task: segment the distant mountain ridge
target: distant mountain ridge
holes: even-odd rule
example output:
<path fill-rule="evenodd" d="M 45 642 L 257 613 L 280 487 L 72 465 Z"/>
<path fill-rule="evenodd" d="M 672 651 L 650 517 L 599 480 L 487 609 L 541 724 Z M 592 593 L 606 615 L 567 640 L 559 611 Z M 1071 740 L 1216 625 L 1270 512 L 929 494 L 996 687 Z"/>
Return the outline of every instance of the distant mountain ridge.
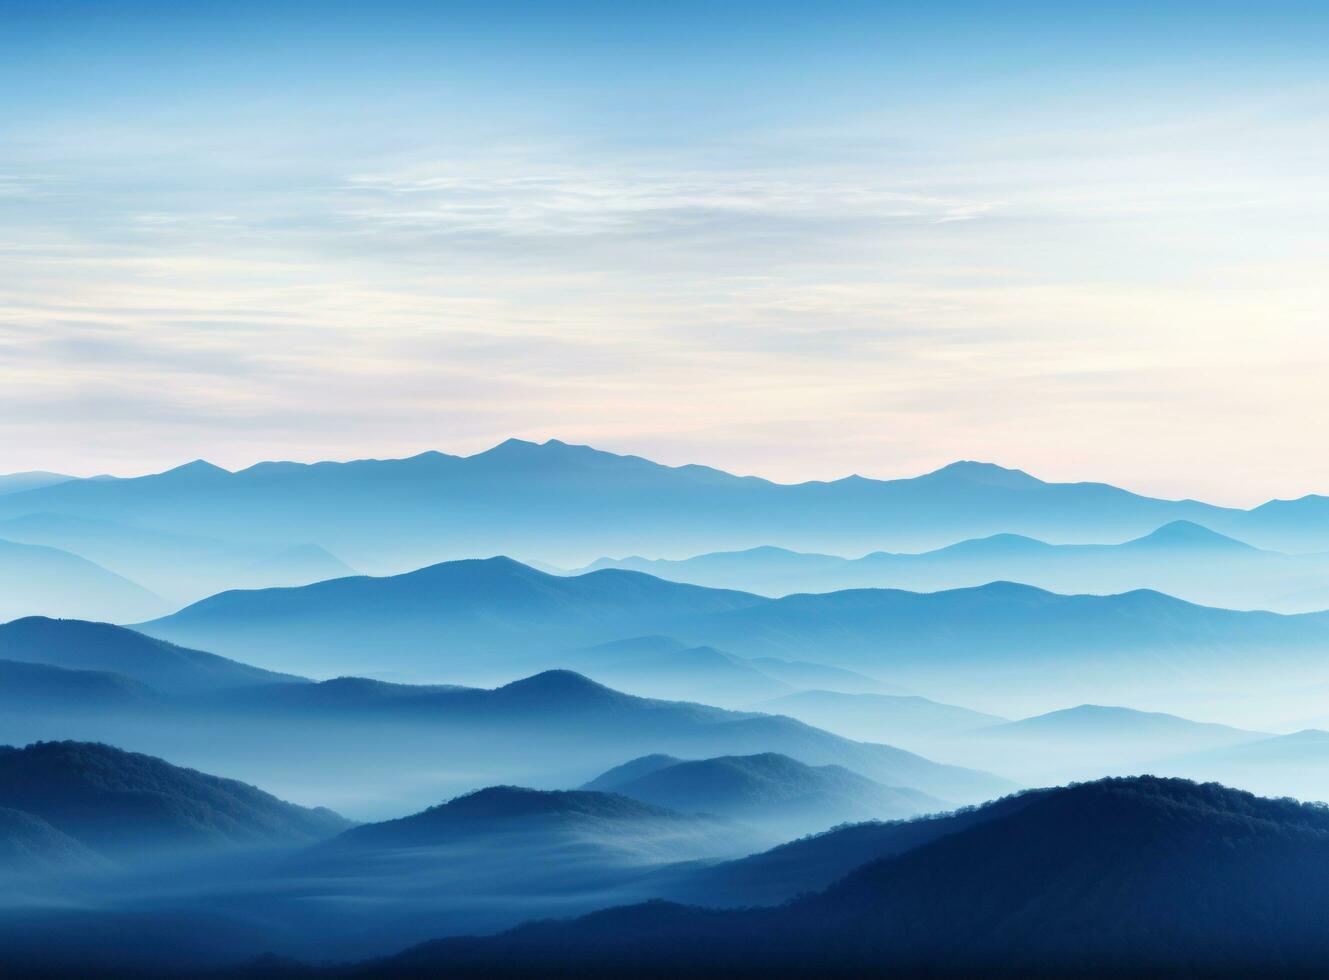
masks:
<path fill-rule="evenodd" d="M 242 542 L 318 542 L 360 569 L 386 573 L 475 554 L 518 553 L 560 562 L 602 554 L 699 552 L 772 543 L 803 550 L 853 550 L 867 540 L 878 547 L 933 548 L 962 539 L 1009 531 L 1058 541 L 1123 540 L 1175 520 L 1191 520 L 1263 547 L 1329 551 L 1329 498 L 1309 496 L 1296 501 L 1273 501 L 1247 512 L 1188 500 L 1159 500 L 1100 483 L 1055 484 L 989 464 L 962 462 L 912 479 L 876 480 L 857 476 L 787 485 L 701 466 L 672 467 L 553 440 L 538 444 L 514 439 L 467 458 L 429 451 L 406 459 L 316 463 L 266 462 L 233 473 L 200 461 L 157 474 L 127 479 L 69 482 L 0 496 L 0 519 L 36 513 L 54 513 Z"/>
<path fill-rule="evenodd" d="M 859 588 L 898 588 L 914 591 L 935 591 L 977 586 L 998 580 L 1016 581 L 1063 593 L 1118 593 L 1147 588 L 1204 604 L 1243 609 L 1270 609 L 1287 612 L 1319 611 L 1312 589 L 1329 578 L 1329 554 L 1287 554 L 1260 549 L 1191 521 L 1177 520 L 1120 544 L 1054 544 L 1018 534 L 1004 533 L 962 541 L 922 553 L 875 552 L 853 559 L 765 546 L 738 552 L 713 552 L 686 559 L 603 558 L 568 574 L 611 568 L 639 571 L 675 581 L 717 588 L 734 588 L 771 596 L 807 592 L 820 593 Z"/>
<path fill-rule="evenodd" d="M 1329 678 L 1318 652 L 1329 642 L 1329 613 L 1287 615 L 1208 608 L 1143 589 L 1114 595 L 1064 595 L 1009 582 L 932 593 L 870 588 L 769 599 L 751 594 L 671 583 L 638 572 L 607 570 L 567 578 L 543 573 L 505 558 L 447 563 L 397 577 L 343 579 L 304 588 L 225 593 L 138 628 L 164 639 L 298 670 L 326 669 L 363 674 L 387 669 L 422 680 L 492 677 L 538 656 L 556 666 L 561 651 L 651 634 L 675 638 L 689 648 L 707 647 L 755 662 L 759 658 L 818 663 L 887 678 L 911 688 L 946 690 L 970 702 L 1017 675 L 1030 674 L 1028 689 L 1062 702 L 1107 696 L 1130 703 L 1144 686 L 1170 684 L 1203 674 L 1207 681 L 1239 686 L 1274 683 L 1296 671 L 1299 684 Z"/>

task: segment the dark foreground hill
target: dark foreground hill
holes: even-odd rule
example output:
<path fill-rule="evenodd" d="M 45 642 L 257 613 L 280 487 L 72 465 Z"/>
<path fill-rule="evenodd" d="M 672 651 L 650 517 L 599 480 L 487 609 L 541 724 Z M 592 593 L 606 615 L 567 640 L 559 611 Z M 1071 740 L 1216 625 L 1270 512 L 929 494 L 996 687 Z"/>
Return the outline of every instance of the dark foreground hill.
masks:
<path fill-rule="evenodd" d="M 65 836 L 102 855 L 117 857 L 213 849 L 223 847 L 310 843 L 335 834 L 348 824 L 329 810 L 311 810 L 288 803 L 244 783 L 177 767 L 155 757 L 126 752 L 101 744 L 73 742 L 38 742 L 23 748 L 0 746 L 0 807 L 32 815 Z M 36 832 L 15 822 L 15 832 Z"/>
<path fill-rule="evenodd" d="M 1324 975 L 1329 958 L 1329 809 L 1263 798 L 1213 785 L 1137 776 L 1045 792 L 1024 807 L 889 858 L 867 864 L 824 892 L 772 909 L 718 911 L 661 903 L 613 909 L 570 922 L 534 924 L 493 937 L 438 941 L 362 967 L 355 976 L 629 976 L 1090 975 Z"/>

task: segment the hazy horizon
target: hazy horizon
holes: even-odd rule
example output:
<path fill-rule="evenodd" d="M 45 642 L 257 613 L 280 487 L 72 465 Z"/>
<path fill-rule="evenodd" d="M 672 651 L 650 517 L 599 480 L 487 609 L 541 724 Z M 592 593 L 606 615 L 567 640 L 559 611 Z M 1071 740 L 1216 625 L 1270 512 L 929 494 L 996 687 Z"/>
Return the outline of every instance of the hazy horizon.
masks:
<path fill-rule="evenodd" d="M 0 79 L 25 95 L 0 107 L 0 303 L 0 437 L 7 470 L 141 473 L 200 456 L 231 468 L 257 460 L 403 456 L 433 447 L 475 452 L 508 436 L 581 442 L 674 464 L 695 462 L 784 481 L 921 473 L 958 458 L 988 459 L 1054 480 L 1102 480 L 1150 494 L 1242 504 L 1329 488 L 1329 464 L 1306 444 L 1306 421 L 1327 414 L 1324 258 L 1329 254 L 1329 108 L 1323 76 L 1325 8 L 1316 4 L 1120 5 L 1101 11 L 1047 4 L 842 5 L 816 11 L 795 3 L 649 9 L 516 2 L 501 19 L 475 6 L 388 1 L 369 9 L 350 4 L 4 4 Z"/>

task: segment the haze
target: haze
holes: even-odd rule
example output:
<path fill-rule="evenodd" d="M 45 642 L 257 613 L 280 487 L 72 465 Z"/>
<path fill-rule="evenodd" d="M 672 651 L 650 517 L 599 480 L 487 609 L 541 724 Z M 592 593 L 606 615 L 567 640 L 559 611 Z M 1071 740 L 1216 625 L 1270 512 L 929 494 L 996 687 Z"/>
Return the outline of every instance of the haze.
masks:
<path fill-rule="evenodd" d="M 0 3 L 0 86 L 23 95 L 0 103 L 0 439 L 7 471 L 149 473 L 201 455 L 231 469 L 269 458 L 308 460 L 479 451 L 509 436 L 566 440 L 784 480 L 917 474 L 959 458 L 989 459 L 1055 480 L 1101 479 L 1147 493 L 1242 505 L 1329 488 L 1329 463 L 1309 443 L 1308 421 L 1326 416 L 1329 108 L 1323 70 L 1326 9 L 1318 4 L 1114 5 L 838 5 L 831 11 L 787 3 L 625 9 L 601 4 L 428 5 L 393 1 L 375 4 L 122 4 Z"/>

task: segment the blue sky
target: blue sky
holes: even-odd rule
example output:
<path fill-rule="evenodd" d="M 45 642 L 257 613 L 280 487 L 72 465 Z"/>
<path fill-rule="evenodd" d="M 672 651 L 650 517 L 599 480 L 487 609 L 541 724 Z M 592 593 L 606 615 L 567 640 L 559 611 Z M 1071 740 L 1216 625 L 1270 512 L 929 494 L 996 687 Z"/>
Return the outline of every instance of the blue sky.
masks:
<path fill-rule="evenodd" d="M 960 457 L 991 459 L 1059 479 L 1108 479 L 1148 491 L 1237 502 L 1329 489 L 1314 423 L 1328 414 L 1329 260 L 1329 7 L 1323 4 L 874 4 L 288 4 L 0 3 L 0 217 L 0 469 L 137 472 L 201 455 L 223 464 L 481 449 L 509 435 L 570 440 L 785 479 L 914 473 Z"/>

